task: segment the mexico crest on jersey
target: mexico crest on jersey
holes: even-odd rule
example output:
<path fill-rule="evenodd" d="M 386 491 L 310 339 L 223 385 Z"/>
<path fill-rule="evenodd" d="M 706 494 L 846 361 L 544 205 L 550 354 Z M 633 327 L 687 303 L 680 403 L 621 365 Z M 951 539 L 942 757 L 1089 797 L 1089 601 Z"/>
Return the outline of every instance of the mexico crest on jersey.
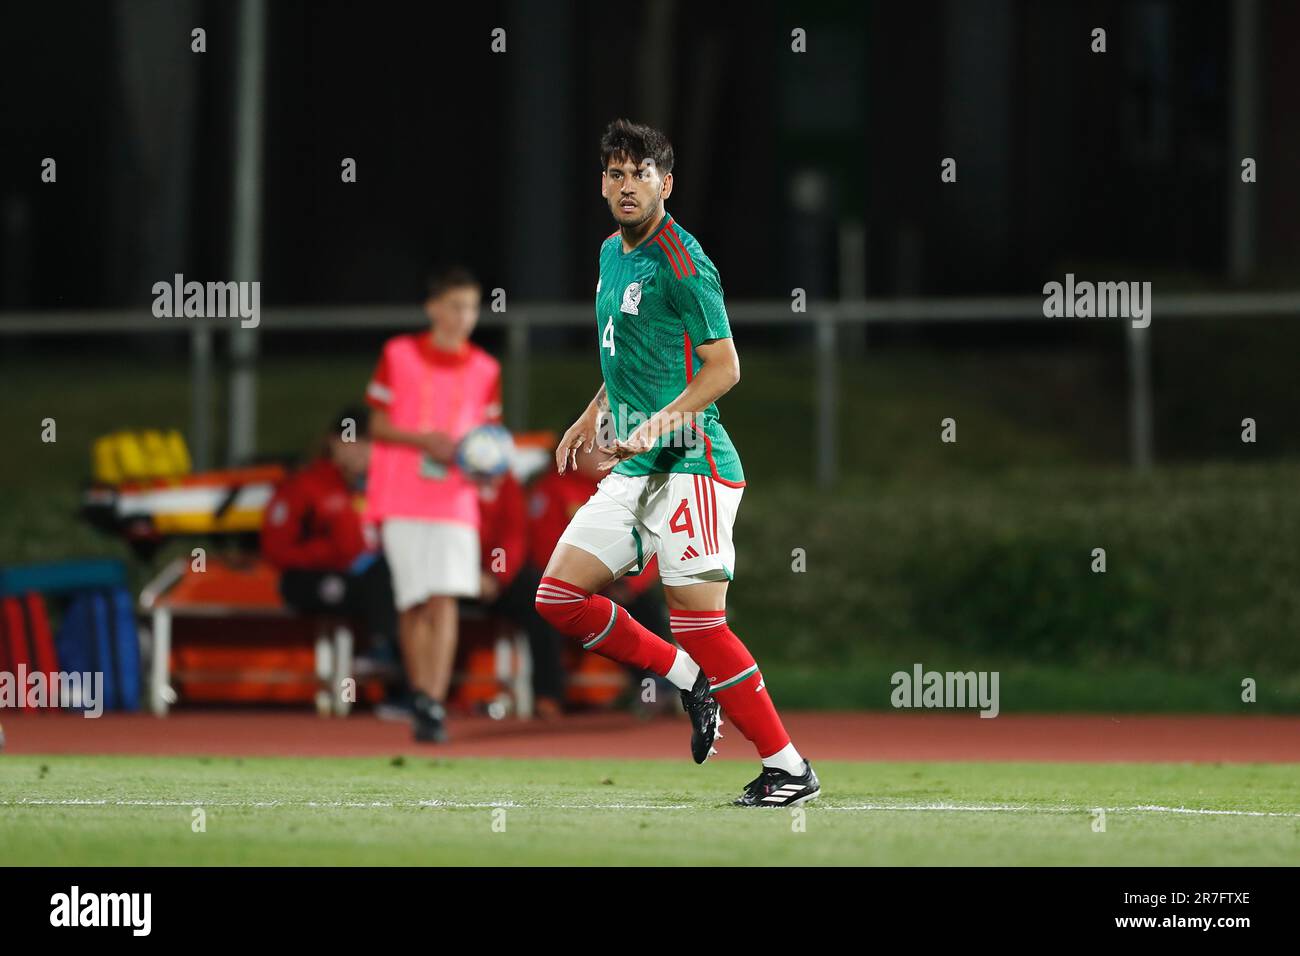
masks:
<path fill-rule="evenodd" d="M 638 308 L 641 297 L 641 287 L 639 283 L 634 281 L 628 285 L 624 291 L 620 311 L 627 314 L 638 315 Z"/>

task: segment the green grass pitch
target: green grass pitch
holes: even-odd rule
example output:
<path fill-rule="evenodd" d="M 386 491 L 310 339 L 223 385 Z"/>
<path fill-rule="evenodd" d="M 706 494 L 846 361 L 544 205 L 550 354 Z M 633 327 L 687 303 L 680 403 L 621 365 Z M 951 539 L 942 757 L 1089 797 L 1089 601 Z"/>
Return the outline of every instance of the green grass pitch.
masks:
<path fill-rule="evenodd" d="M 8 865 L 421 865 L 425 864 L 904 865 L 1294 865 L 1300 853 L 1300 767 L 1268 765 L 929 764 L 822 762 L 823 795 L 802 817 L 788 810 L 751 810 L 726 806 L 754 770 L 746 763 L 681 764 L 655 761 L 538 761 L 408 758 L 174 758 L 0 756 L 0 855 Z M 1098 832 L 1096 809 L 1105 809 L 1104 832 Z M 199 807 L 205 828 L 196 833 Z"/>

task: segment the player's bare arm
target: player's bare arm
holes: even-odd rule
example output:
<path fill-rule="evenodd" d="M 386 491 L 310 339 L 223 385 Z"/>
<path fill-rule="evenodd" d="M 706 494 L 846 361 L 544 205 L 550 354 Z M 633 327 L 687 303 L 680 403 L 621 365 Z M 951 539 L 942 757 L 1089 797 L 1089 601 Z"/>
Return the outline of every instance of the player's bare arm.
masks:
<path fill-rule="evenodd" d="M 556 463 L 558 472 L 562 475 L 570 468 L 576 468 L 576 455 L 580 448 L 589 451 L 594 447 L 601 413 L 609 409 L 605 385 L 603 384 L 582 414 L 566 431 L 556 449 Z"/>
<path fill-rule="evenodd" d="M 689 424 L 691 416 L 704 410 L 732 389 L 740 380 L 740 362 L 732 338 L 710 340 L 696 346 L 695 351 L 702 363 L 687 386 L 672 402 L 662 408 L 631 433 L 626 440 L 616 442 L 607 448 L 609 457 L 597 465 L 599 471 L 609 471 L 621 461 L 642 454 L 651 449 L 661 436 Z"/>
<path fill-rule="evenodd" d="M 372 413 L 370 427 L 372 436 L 375 440 L 418 448 L 440 463 L 451 463 L 455 457 L 456 443 L 452 437 L 442 432 L 418 432 L 399 428 L 393 424 L 386 410 L 376 408 Z"/>

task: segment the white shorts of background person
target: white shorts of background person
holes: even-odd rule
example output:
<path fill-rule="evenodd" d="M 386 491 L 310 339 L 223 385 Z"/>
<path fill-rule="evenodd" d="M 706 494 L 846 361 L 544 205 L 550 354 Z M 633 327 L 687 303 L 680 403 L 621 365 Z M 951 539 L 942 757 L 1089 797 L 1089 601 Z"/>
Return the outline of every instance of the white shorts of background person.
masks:
<path fill-rule="evenodd" d="M 395 603 L 398 611 L 405 611 L 435 596 L 474 597 L 479 596 L 481 563 L 478 530 L 466 524 L 413 519 L 391 518 L 383 521 L 381 531 L 383 548 L 392 579 Z"/>

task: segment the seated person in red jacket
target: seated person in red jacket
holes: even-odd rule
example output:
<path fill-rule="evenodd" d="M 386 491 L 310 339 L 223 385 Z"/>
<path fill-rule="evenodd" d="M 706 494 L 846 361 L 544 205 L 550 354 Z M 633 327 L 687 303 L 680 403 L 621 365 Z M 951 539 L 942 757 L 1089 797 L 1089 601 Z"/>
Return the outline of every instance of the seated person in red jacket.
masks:
<path fill-rule="evenodd" d="M 265 510 L 261 538 L 263 556 L 281 570 L 280 591 L 287 605 L 307 613 L 336 613 L 362 619 L 373 649 L 383 656 L 394 653 L 396 624 L 389 574 L 372 528 L 362 525 L 363 490 L 369 458 L 368 409 L 363 406 L 342 410 L 324 437 L 321 455 L 284 480 L 276 489 Z"/>
<path fill-rule="evenodd" d="M 605 457 L 599 450 L 586 451 L 580 448 L 577 452 L 577 466 L 561 476 L 548 467 L 530 487 L 528 493 L 528 560 L 522 576 L 530 579 L 533 593 L 562 533 L 573 515 L 596 491 L 597 482 L 605 476 L 594 467 Z M 657 557 L 652 556 L 640 575 L 625 575 L 612 583 L 603 593 L 652 631 L 671 641 L 671 632 L 660 592 Z M 539 700 L 552 694 L 558 700 L 563 698 L 563 674 L 560 661 L 560 650 L 571 641 L 556 632 L 536 615 L 534 606 L 530 605 L 540 636 L 532 642 L 535 694 Z M 670 693 L 664 700 L 674 699 Z"/>

